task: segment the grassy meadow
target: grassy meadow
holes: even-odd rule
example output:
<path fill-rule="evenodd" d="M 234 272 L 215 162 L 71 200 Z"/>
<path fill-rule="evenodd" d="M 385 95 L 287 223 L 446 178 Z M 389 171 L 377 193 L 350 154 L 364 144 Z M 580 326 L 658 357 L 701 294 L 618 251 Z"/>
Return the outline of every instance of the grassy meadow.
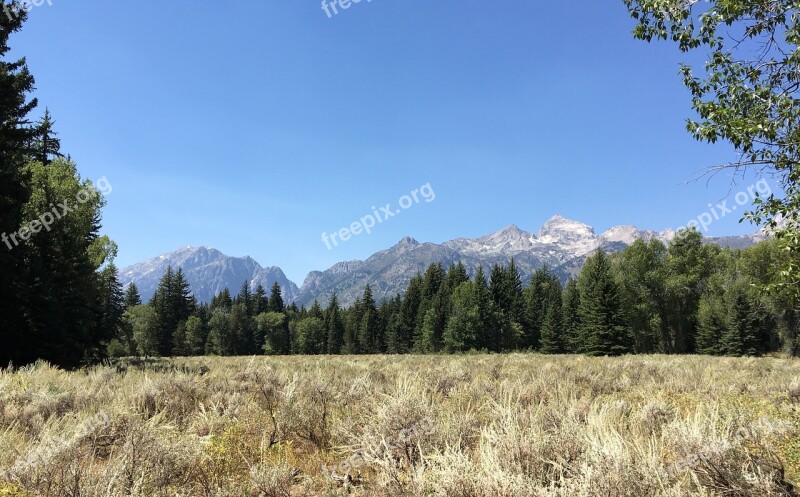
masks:
<path fill-rule="evenodd" d="M 797 496 L 800 483 L 800 361 L 776 358 L 722 358 L 691 356 L 602 357 L 515 355 L 208 358 L 132 361 L 67 373 L 44 364 L 0 373 L 0 497 L 200 496 L 440 496 L 473 497 L 568 496 Z"/>

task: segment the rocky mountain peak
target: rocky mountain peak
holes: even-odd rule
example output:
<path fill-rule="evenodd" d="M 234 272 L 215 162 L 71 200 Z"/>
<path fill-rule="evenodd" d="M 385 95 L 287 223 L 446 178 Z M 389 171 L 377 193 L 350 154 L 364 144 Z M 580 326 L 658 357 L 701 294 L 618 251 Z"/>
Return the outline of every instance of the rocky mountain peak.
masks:
<path fill-rule="evenodd" d="M 614 226 L 601 235 L 602 242 L 611 243 L 616 242 L 628 245 L 632 244 L 638 239 L 648 240 L 657 235 L 653 232 L 643 231 L 632 225 L 623 225 L 619 226 Z"/>
<path fill-rule="evenodd" d="M 583 223 L 568 219 L 560 215 L 555 215 L 545 222 L 540 231 L 539 238 L 540 242 L 572 246 L 586 242 L 595 242 L 596 236 L 593 228 Z"/>
<path fill-rule="evenodd" d="M 409 236 L 407 236 L 402 239 L 398 243 L 399 246 L 418 246 L 419 242 L 415 239 Z"/>

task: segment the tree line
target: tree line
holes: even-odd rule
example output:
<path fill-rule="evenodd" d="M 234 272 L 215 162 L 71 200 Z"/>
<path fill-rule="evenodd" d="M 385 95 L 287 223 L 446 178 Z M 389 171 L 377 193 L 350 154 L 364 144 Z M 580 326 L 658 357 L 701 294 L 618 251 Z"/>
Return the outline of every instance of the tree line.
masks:
<path fill-rule="evenodd" d="M 127 288 L 119 313 L 123 316 L 117 336 L 109 344 L 110 355 L 140 355 L 375 354 L 538 351 L 546 354 L 577 353 L 593 355 L 617 355 L 635 353 L 758 355 L 780 351 L 798 354 L 798 313 L 789 306 L 790 296 L 762 291 L 776 277 L 781 255 L 778 244 L 770 240 L 740 251 L 703 243 L 701 234 L 691 230 L 678 235 L 668 246 L 658 240 L 640 241 L 613 255 L 600 251 L 588 258 L 580 273 L 564 285 L 552 271 L 541 267 L 525 285 L 513 260 L 507 265 L 495 265 L 488 274 L 480 267 L 471 278 L 463 264 L 433 264 L 411 280 L 403 294 L 377 302 L 369 285 L 352 305 L 342 309 L 335 295 L 324 308 L 316 300 L 308 307 L 285 303 L 277 282 L 268 293 L 260 286 L 252 293 L 246 281 L 234 297 L 226 288 L 207 304 L 196 302 L 181 270 L 168 269 L 150 303 L 142 304 L 134 283 Z"/>

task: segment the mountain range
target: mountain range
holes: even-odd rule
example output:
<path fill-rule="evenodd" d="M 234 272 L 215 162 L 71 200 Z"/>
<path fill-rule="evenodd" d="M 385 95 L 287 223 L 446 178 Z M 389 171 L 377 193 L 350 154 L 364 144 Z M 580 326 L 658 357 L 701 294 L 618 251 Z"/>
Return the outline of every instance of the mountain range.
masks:
<path fill-rule="evenodd" d="M 492 234 L 474 239 L 460 238 L 439 244 L 419 242 L 410 237 L 404 238 L 393 247 L 376 253 L 366 259 L 341 262 L 324 271 L 311 271 L 300 287 L 288 279 L 279 267 L 263 267 L 250 257 L 230 257 L 210 247 L 187 247 L 120 269 L 120 278 L 123 286 L 135 281 L 144 302 L 150 299 L 167 267 L 182 268 L 195 296 L 204 303 L 226 287 L 235 295 L 245 281 L 253 291 L 261 283 L 267 290 L 277 281 L 286 301 L 306 305 L 317 299 L 324 306 L 335 292 L 343 305 L 351 305 L 369 283 L 376 299 L 390 298 L 404 291 L 411 278 L 424 271 L 430 264 L 439 262 L 447 266 L 452 262 L 461 261 L 472 276 L 480 265 L 488 272 L 495 263 L 506 264 L 513 258 L 524 280 L 528 280 L 539 267 L 547 266 L 564 281 L 577 274 L 587 257 L 601 249 L 610 252 L 622 250 L 638 239 L 658 239 L 668 243 L 675 235 L 670 229 L 660 232 L 639 229 L 631 225 L 616 226 L 599 235 L 589 225 L 557 215 L 548 220 L 536 236 L 513 225 Z M 765 238 L 761 231 L 750 235 L 712 238 L 706 238 L 706 242 L 734 248 L 742 248 L 752 245 Z"/>
<path fill-rule="evenodd" d="M 125 286 L 135 283 L 144 302 L 148 302 L 155 292 L 160 280 L 170 265 L 175 270 L 182 269 L 195 297 L 202 302 L 209 302 L 213 296 L 228 287 L 233 295 L 237 294 L 243 283 L 247 282 L 252 292 L 261 284 L 268 291 L 276 281 L 280 286 L 285 300 L 290 301 L 297 299 L 299 290 L 296 284 L 289 280 L 281 269 L 277 267 L 264 268 L 251 257 L 230 257 L 215 249 L 208 247 L 187 247 L 120 269 L 120 282 Z"/>

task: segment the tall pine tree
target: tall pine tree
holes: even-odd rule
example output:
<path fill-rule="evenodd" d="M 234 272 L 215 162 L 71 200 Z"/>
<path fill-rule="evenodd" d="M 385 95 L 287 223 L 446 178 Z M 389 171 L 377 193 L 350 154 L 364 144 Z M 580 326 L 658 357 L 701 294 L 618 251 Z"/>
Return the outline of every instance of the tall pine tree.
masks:
<path fill-rule="evenodd" d="M 579 276 L 580 302 L 579 310 L 581 323 L 582 334 L 587 342 L 586 352 L 591 355 L 606 355 L 613 356 L 632 352 L 632 341 L 623 316 L 618 286 L 612 277 L 610 260 L 604 251 L 600 251 L 587 260 Z"/>

